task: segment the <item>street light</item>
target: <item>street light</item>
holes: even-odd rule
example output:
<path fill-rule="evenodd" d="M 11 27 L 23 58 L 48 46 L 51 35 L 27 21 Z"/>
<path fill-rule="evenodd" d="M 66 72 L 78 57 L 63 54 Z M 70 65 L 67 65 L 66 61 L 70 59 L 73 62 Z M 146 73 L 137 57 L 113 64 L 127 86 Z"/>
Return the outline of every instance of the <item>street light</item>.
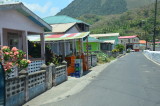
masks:
<path fill-rule="evenodd" d="M 154 29 L 153 42 L 153 51 L 155 51 L 155 42 L 156 30 L 156 26 L 157 14 L 157 0 L 155 2 L 155 11 L 154 24 Z"/>

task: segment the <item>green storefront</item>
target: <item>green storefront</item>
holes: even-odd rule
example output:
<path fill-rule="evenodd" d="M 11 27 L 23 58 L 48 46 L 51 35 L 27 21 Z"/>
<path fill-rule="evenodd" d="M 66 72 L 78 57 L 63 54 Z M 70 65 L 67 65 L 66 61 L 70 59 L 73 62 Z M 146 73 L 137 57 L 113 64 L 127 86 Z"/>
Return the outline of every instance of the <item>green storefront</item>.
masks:
<path fill-rule="evenodd" d="M 103 42 L 97 39 L 92 37 L 88 37 L 88 52 L 96 52 L 100 51 L 100 43 Z M 83 42 L 83 51 L 86 52 L 87 52 L 87 40 L 86 38 Z M 77 48 L 77 50 L 79 50 L 78 47 L 79 49 L 78 45 L 79 47 L 78 41 L 76 46 Z"/>

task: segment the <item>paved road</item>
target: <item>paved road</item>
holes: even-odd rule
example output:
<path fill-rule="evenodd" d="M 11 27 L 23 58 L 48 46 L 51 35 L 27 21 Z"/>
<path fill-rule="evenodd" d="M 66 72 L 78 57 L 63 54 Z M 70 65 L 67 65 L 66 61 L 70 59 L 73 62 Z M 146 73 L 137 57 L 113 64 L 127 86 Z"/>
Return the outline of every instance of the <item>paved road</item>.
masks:
<path fill-rule="evenodd" d="M 160 106 L 160 66 L 154 63 L 147 59 L 140 53 L 131 53 L 126 56 L 122 58 L 118 59 L 119 60 L 109 66 L 83 90 L 79 93 L 75 95 L 69 97 L 61 101 L 47 104 L 44 106 Z"/>

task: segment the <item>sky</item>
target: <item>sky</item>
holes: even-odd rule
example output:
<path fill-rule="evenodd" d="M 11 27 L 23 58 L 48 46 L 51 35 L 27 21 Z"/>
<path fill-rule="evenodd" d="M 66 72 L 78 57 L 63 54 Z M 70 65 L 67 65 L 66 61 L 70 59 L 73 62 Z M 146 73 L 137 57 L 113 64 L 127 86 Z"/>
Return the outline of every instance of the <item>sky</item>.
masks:
<path fill-rule="evenodd" d="M 40 17 L 43 18 L 48 16 L 52 16 L 59 12 L 59 11 L 69 5 L 73 0 L 0 0 L 0 2 L 6 3 L 17 2 L 15 1 L 21 2 L 32 11 Z"/>

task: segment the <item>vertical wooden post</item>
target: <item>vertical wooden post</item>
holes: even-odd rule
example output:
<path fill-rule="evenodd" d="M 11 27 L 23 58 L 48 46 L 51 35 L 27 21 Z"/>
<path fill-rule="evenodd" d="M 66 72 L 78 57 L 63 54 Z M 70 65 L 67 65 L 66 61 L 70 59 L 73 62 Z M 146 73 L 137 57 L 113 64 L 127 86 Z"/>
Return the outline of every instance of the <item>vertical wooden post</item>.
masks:
<path fill-rule="evenodd" d="M 65 51 L 66 53 L 65 41 L 62 41 L 62 47 L 63 45 L 62 50 L 62 52 L 63 50 L 62 55 L 64 61 L 66 55 Z"/>
<path fill-rule="evenodd" d="M 81 47 L 82 53 L 80 54 L 84 53 L 84 52 L 83 48 L 84 50 L 83 43 L 83 37 L 81 40 Z"/>
<path fill-rule="evenodd" d="M 0 42 L 1 40 L 0 45 L 3 46 L 3 29 L 0 29 Z M 3 58 L 3 55 L 1 55 L 1 58 Z M 4 60 L 2 60 L 2 63 L 4 63 Z"/>
<path fill-rule="evenodd" d="M 0 45 L 3 46 L 3 29 L 0 29 L 0 36 L 1 44 Z"/>
<path fill-rule="evenodd" d="M 74 39 L 72 41 L 72 54 L 74 55 L 75 50 Z"/>
<path fill-rule="evenodd" d="M 25 51 L 27 56 L 26 57 L 28 60 L 28 41 L 27 37 L 28 33 L 27 31 L 24 31 L 22 36 L 23 42 L 23 51 Z"/>
<path fill-rule="evenodd" d="M 41 58 L 45 60 L 45 40 L 43 32 L 41 35 L 40 33 L 41 45 Z"/>
<path fill-rule="evenodd" d="M 78 43 L 79 51 L 79 57 L 81 54 L 81 43 L 80 39 L 78 39 Z"/>
<path fill-rule="evenodd" d="M 76 40 L 75 38 L 74 40 L 74 48 L 75 52 L 74 50 L 75 54 L 76 55 L 77 55 L 76 51 L 77 52 Z"/>
<path fill-rule="evenodd" d="M 87 38 L 86 47 L 87 45 L 86 49 L 87 47 L 87 69 L 89 70 L 88 66 L 89 68 L 88 64 L 89 65 L 88 59 L 89 61 L 88 56 L 89 56 L 88 53 L 88 35 Z"/>
<path fill-rule="evenodd" d="M 66 50 L 67 52 L 66 48 L 66 44 L 67 44 L 64 39 L 64 57 L 66 57 Z"/>

